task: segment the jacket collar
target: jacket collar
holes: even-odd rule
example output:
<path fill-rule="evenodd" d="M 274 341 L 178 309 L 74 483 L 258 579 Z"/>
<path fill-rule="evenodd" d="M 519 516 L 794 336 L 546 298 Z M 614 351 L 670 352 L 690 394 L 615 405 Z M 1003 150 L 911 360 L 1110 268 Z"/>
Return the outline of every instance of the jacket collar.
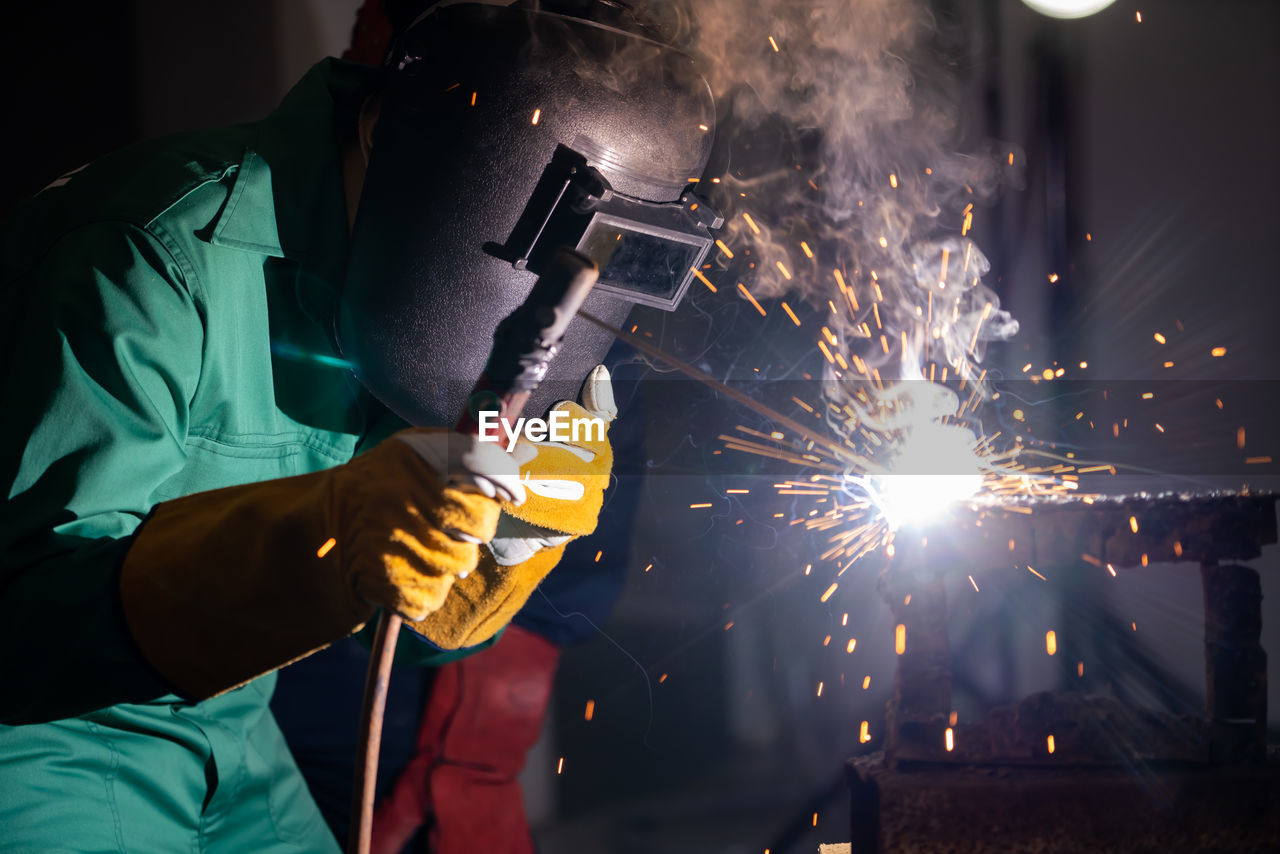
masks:
<path fill-rule="evenodd" d="M 253 126 L 253 139 L 242 158 L 230 196 L 212 227 L 210 243 L 287 259 L 299 263 L 299 297 L 309 314 L 331 316 L 345 271 L 349 240 L 339 147 L 340 133 L 353 133 L 360 99 L 377 73 L 371 68 L 327 58 L 316 65 L 299 81 L 270 116 Z"/>

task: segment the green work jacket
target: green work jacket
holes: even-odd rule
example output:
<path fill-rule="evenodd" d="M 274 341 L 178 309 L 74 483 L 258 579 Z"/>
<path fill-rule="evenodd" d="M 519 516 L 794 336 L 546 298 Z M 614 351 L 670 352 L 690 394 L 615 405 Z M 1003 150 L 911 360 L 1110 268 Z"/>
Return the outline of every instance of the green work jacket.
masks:
<path fill-rule="evenodd" d="M 0 461 L 8 493 L 0 523 L 0 737 L 0 851 L 331 851 L 335 849 L 268 710 L 275 674 L 211 700 L 192 704 L 173 694 L 137 653 L 121 616 L 115 578 L 134 531 L 157 503 L 198 491 L 312 472 L 345 462 L 393 419 L 373 403 L 332 347 L 332 319 L 345 268 L 348 232 L 336 130 L 350 128 L 372 71 L 330 59 L 313 68 L 269 118 L 259 123 L 168 138 L 120 151 L 62 177 L 16 210 L 4 233 Z"/>

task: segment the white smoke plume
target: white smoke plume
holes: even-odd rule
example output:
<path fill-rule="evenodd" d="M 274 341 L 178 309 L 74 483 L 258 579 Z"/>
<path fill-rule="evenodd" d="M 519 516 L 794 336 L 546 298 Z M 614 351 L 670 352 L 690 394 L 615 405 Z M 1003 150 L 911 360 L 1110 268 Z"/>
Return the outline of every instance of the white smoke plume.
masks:
<path fill-rule="evenodd" d="M 968 235 L 974 212 L 1021 169 L 1005 146 L 967 155 L 957 151 L 959 97 L 937 45 L 937 22 L 921 0 L 693 0 L 665 7 L 680 33 L 676 40 L 707 64 L 705 72 L 737 139 L 781 135 L 790 160 L 765 169 L 731 153 L 715 198 L 727 208 L 726 245 L 751 248 L 754 269 L 720 258 L 758 298 L 783 297 L 829 311 L 824 322 L 843 349 L 886 381 L 931 378 L 946 368 L 950 377 L 977 380 L 986 342 L 1011 337 L 1018 327 L 983 281 L 989 262 Z M 826 388 L 843 404 L 866 375 L 854 365 L 828 367 Z"/>

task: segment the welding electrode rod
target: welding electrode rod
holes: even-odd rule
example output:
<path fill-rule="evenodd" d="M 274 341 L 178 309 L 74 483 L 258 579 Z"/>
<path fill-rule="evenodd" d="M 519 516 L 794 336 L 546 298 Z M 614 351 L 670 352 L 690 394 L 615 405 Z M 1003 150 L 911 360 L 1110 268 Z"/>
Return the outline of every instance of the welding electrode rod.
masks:
<path fill-rule="evenodd" d="M 498 326 L 489 360 L 453 430 L 466 435 L 479 434 L 477 403 L 482 401 L 498 408 L 501 419 L 514 422 L 541 381 L 563 335 L 597 280 L 599 270 L 591 259 L 567 249 L 559 249 L 551 256 L 526 300 Z M 377 771 L 387 691 L 402 620 L 401 616 L 385 610 L 380 617 L 372 649 L 363 702 L 348 854 L 370 854 Z"/>
<path fill-rule="evenodd" d="M 740 403 L 800 435 L 806 439 L 824 447 L 838 458 L 849 459 L 852 455 L 850 450 L 820 433 L 814 431 L 763 403 L 758 401 L 714 378 L 694 366 L 671 355 L 641 337 L 617 328 L 585 311 L 580 311 L 579 316 L 642 352 L 665 363 L 684 374 Z"/>

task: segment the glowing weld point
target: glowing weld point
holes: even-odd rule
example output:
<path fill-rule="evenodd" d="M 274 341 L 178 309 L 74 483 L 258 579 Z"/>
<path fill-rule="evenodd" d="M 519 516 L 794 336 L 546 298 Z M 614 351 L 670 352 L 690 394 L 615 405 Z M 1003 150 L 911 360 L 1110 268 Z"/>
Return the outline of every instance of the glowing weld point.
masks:
<path fill-rule="evenodd" d="M 982 485 L 979 463 L 973 449 L 973 438 L 967 429 L 956 425 L 939 424 L 936 420 L 913 425 L 905 434 L 900 444 L 890 473 L 872 478 L 875 501 L 892 530 L 937 516 L 977 493 Z"/>
<path fill-rule="evenodd" d="M 333 549 L 336 544 L 336 539 L 330 536 L 317 551 L 316 554 L 318 558 L 323 558 Z"/>

